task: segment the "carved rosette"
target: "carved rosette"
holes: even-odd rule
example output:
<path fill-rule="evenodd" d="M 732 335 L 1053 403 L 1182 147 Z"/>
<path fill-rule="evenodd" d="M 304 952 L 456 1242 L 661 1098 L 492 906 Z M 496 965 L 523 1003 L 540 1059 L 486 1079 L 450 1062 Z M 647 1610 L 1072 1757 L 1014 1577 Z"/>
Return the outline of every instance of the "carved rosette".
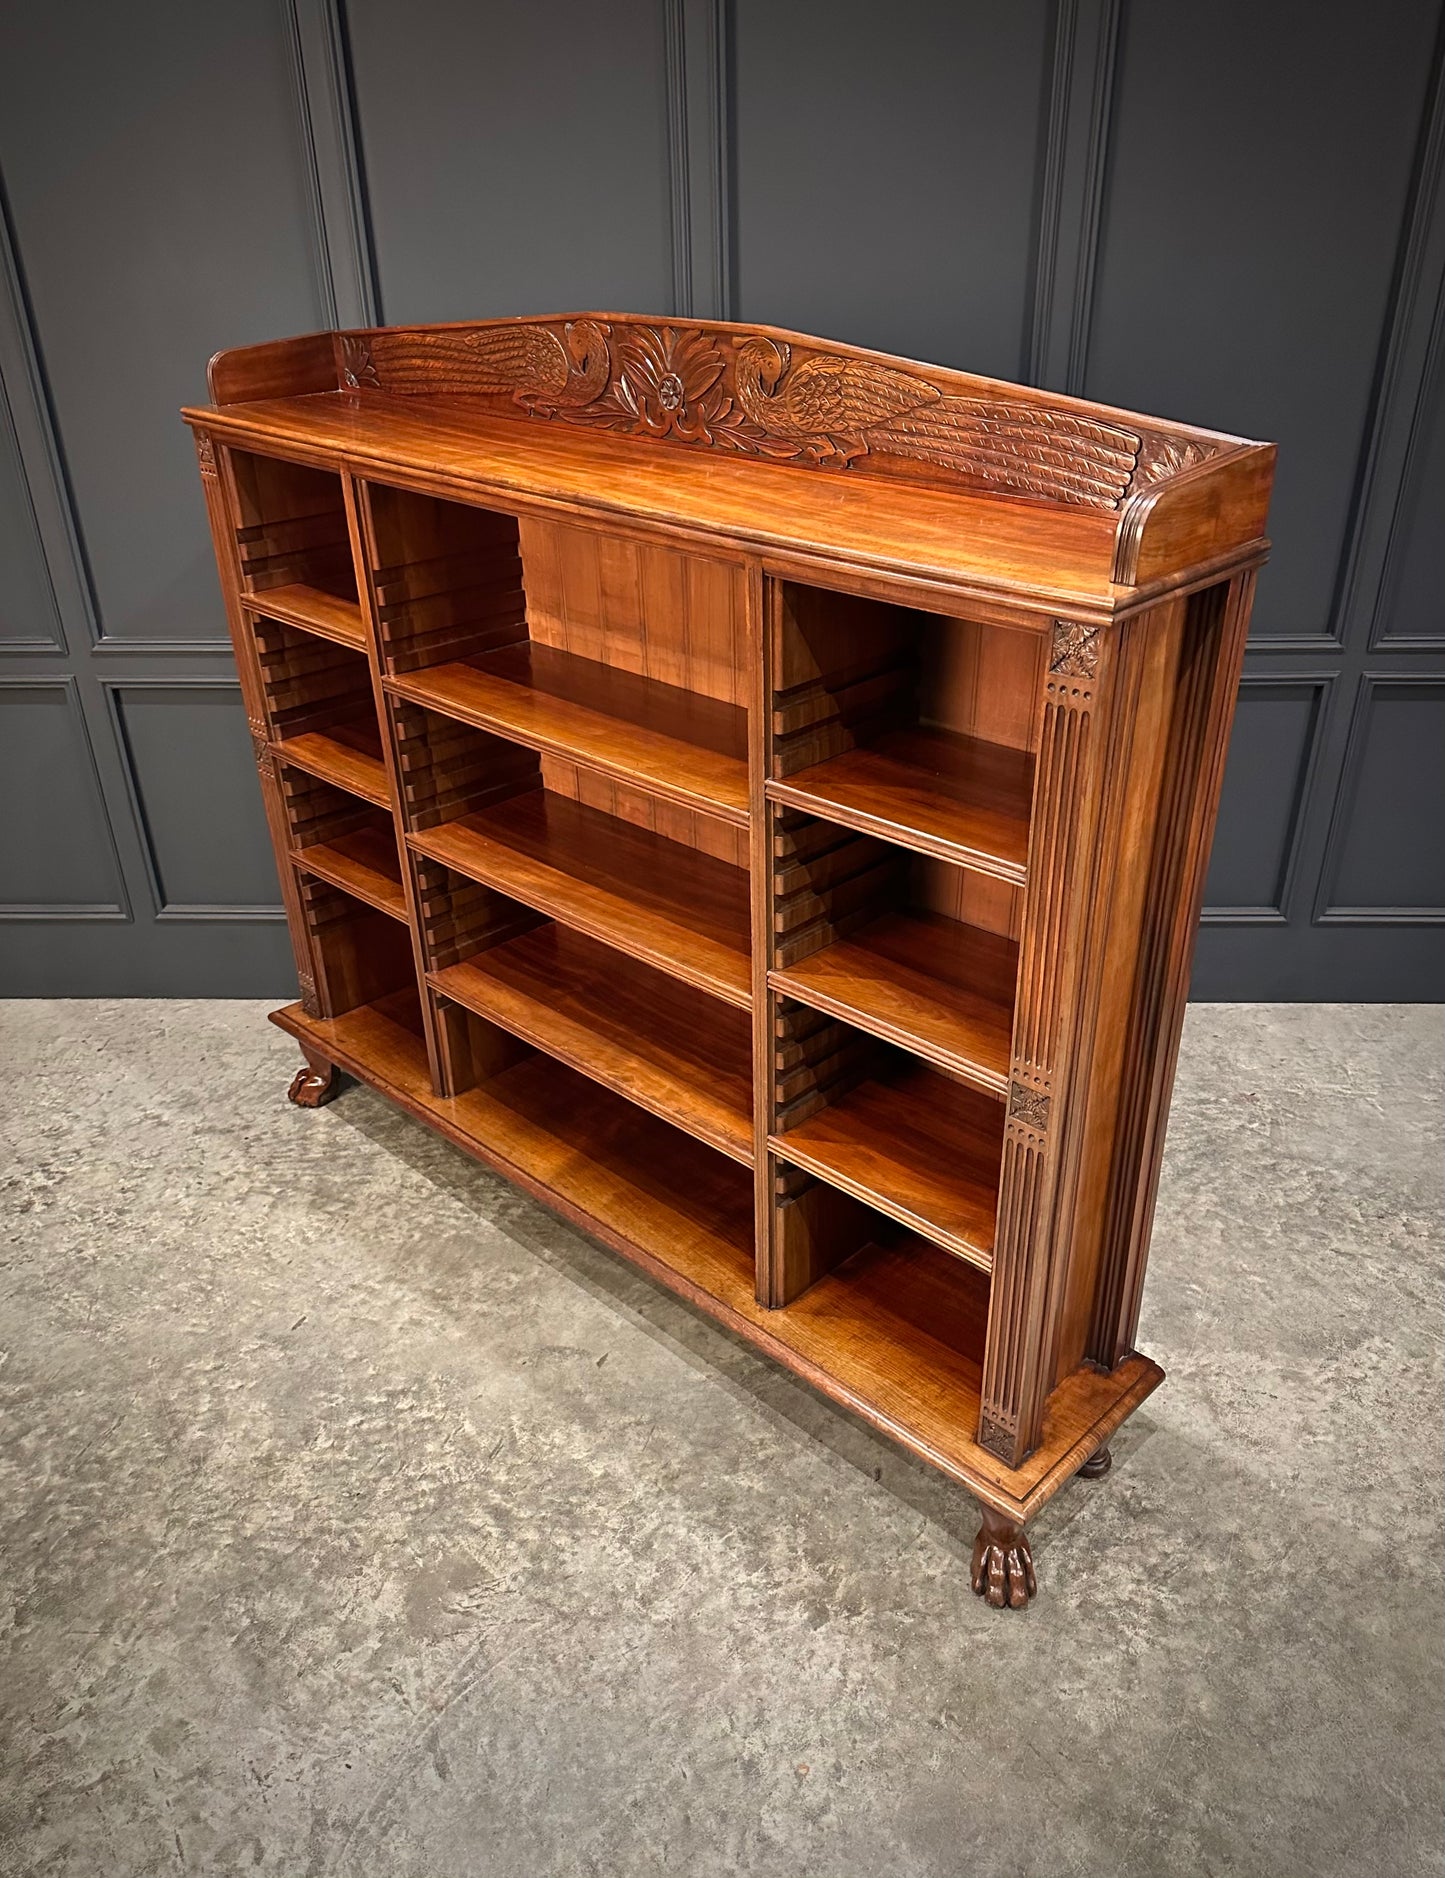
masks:
<path fill-rule="evenodd" d="M 718 451 L 762 456 L 805 467 L 844 469 L 853 464 L 900 462 L 942 480 L 1106 511 L 1117 510 L 1130 495 L 1213 454 L 1214 447 L 1042 399 L 968 391 L 961 376 L 738 328 L 629 320 L 576 319 L 349 335 L 341 341 L 344 383 L 405 394 L 441 391 L 503 397 L 531 416 Z"/>
<path fill-rule="evenodd" d="M 1064 620 L 1054 620 L 1049 669 L 1051 674 L 1058 676 L 1072 676 L 1093 679 L 1098 669 L 1102 629 Z"/>

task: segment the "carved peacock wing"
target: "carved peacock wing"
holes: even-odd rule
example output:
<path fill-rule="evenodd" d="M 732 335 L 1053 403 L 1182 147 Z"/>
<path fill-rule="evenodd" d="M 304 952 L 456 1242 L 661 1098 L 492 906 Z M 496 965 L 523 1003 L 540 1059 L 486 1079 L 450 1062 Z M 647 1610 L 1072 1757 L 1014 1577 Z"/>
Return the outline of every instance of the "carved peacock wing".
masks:
<path fill-rule="evenodd" d="M 873 362 L 811 356 L 789 370 L 789 349 L 759 335 L 741 348 L 734 371 L 739 401 L 748 417 L 771 436 L 816 439 L 862 436 L 874 426 L 941 398 L 936 388 L 912 376 Z"/>
<path fill-rule="evenodd" d="M 558 399 L 566 388 L 572 362 L 562 340 L 544 326 L 521 325 L 480 330 L 469 337 L 469 349 L 475 373 L 469 377 L 469 387 L 483 393 L 504 393 L 544 399 Z"/>
<path fill-rule="evenodd" d="M 959 397 L 940 397 L 934 402 L 892 418 L 868 430 L 870 448 L 936 464 L 1005 489 L 1104 510 L 1117 508 L 1129 486 L 1142 440 L 1137 434 L 1089 418 L 1030 405 Z"/>

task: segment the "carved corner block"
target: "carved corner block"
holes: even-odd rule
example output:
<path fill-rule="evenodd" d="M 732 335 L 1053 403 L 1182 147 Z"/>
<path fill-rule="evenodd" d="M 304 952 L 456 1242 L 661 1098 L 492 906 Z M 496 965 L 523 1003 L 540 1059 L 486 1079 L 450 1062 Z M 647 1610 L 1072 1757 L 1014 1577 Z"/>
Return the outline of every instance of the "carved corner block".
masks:
<path fill-rule="evenodd" d="M 1064 620 L 1054 620 L 1049 663 L 1050 675 L 1093 679 L 1098 673 L 1100 658 L 1102 629 Z"/>

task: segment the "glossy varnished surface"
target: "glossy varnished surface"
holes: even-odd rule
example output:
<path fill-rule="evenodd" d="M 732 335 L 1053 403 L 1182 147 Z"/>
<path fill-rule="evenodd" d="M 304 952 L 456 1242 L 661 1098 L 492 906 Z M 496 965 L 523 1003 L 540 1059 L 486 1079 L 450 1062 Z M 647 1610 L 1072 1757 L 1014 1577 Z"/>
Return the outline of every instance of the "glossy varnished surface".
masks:
<path fill-rule="evenodd" d="M 1001 1094 L 1006 1089 L 1017 970 L 1017 945 L 1010 940 L 925 910 L 885 914 L 848 938 L 839 940 L 769 976 L 775 988 L 967 1076 L 980 1086 Z"/>
<path fill-rule="evenodd" d="M 774 1148 L 786 1158 L 838 1186 L 985 1270 L 991 1265 L 1004 1111 L 998 1102 L 899 1055 L 878 1078 L 868 1078 L 774 1139 Z"/>
<path fill-rule="evenodd" d="M 364 653 L 367 647 L 367 633 L 360 606 L 354 596 L 330 592 L 318 586 L 298 582 L 271 588 L 248 597 L 248 607 Z"/>
<path fill-rule="evenodd" d="M 558 433 L 468 413 L 462 401 L 338 392 L 191 413 L 219 436 L 278 444 L 367 469 L 412 464 L 423 481 L 483 500 L 488 494 L 587 508 L 617 518 L 629 516 L 777 551 L 825 555 L 845 563 L 885 567 L 991 590 L 1036 591 L 1055 603 L 1110 607 L 1118 595 L 1111 577 L 1115 519 L 1083 510 L 1061 512 L 990 497 L 825 478 L 779 464 L 734 463 L 670 452 L 663 458 L 632 440 Z"/>
<path fill-rule="evenodd" d="M 739 707 L 544 645 L 523 642 L 460 662 L 451 662 L 387 682 L 391 691 L 546 752 L 572 758 L 607 774 L 641 782 L 663 796 L 746 825 L 748 798 L 746 713 Z"/>
<path fill-rule="evenodd" d="M 540 789 L 409 838 L 416 848 L 543 911 L 739 1005 L 751 1001 L 747 876 L 738 868 L 595 809 Z"/>
<path fill-rule="evenodd" d="M 325 732 L 307 732 L 278 744 L 278 752 L 284 761 L 293 762 L 313 774 L 372 803 L 386 807 L 390 802 L 390 789 L 375 724 L 363 721 L 337 725 Z"/>
<path fill-rule="evenodd" d="M 1025 1516 L 1057 1489 L 1163 1379 L 1156 1365 L 1135 1355 L 1108 1376 L 1083 1369 L 1053 1393 L 1041 1446 L 1019 1470 L 1006 1469 L 971 1438 L 978 1405 L 979 1275 L 934 1247 L 907 1240 L 893 1249 L 871 1248 L 815 1286 L 793 1308 L 765 1311 L 752 1297 L 750 1223 L 743 1210 L 747 1173 L 701 1145 L 677 1141 L 675 1132 L 539 1057 L 484 1090 L 453 1101 L 433 1095 L 420 1039 L 403 1016 L 368 1008 L 331 1022 L 313 1020 L 291 1005 L 272 1019 L 308 1046 L 368 1081 L 779 1360 L 1005 1512 Z"/>
<path fill-rule="evenodd" d="M 297 851 L 296 860 L 307 871 L 351 893 L 362 900 L 404 921 L 408 915 L 395 838 L 391 831 L 363 827 Z"/>
<path fill-rule="evenodd" d="M 1034 766 L 1027 753 L 941 730 L 919 729 L 886 733 L 878 739 L 768 785 L 769 797 L 1013 883 L 1022 883 L 1026 873 L 1029 805 Z"/>
<path fill-rule="evenodd" d="M 438 990 L 748 1165 L 753 1158 L 751 1046 L 746 1014 L 552 921 L 433 975 Z"/>

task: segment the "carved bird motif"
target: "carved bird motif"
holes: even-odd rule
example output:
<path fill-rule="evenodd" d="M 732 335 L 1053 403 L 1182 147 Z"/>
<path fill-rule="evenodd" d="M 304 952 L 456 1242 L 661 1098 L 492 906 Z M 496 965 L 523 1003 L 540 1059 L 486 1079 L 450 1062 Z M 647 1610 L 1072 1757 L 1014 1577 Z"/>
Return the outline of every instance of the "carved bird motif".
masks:
<path fill-rule="evenodd" d="M 1115 508 L 1130 485 L 1141 438 L 1119 427 L 1033 405 L 946 395 L 925 380 L 872 361 L 811 356 L 789 370 L 789 348 L 759 334 L 741 346 L 734 366 L 738 400 L 748 417 L 771 436 L 809 441 L 821 453 L 846 461 L 870 449 L 945 467 L 991 485 L 1088 506 Z"/>
<path fill-rule="evenodd" d="M 563 338 L 545 326 L 524 324 L 483 329 L 468 337 L 474 372 L 468 376 L 471 389 L 486 393 L 511 393 L 516 402 L 542 412 L 590 403 L 606 388 L 611 368 L 607 336 L 597 321 L 577 320 L 565 326 Z"/>
<path fill-rule="evenodd" d="M 742 345 L 735 363 L 735 383 L 739 401 L 747 415 L 772 435 L 801 438 L 859 436 L 873 426 L 941 395 L 935 388 L 904 373 L 875 363 L 820 356 L 808 358 L 789 372 L 790 348 L 758 335 Z"/>

